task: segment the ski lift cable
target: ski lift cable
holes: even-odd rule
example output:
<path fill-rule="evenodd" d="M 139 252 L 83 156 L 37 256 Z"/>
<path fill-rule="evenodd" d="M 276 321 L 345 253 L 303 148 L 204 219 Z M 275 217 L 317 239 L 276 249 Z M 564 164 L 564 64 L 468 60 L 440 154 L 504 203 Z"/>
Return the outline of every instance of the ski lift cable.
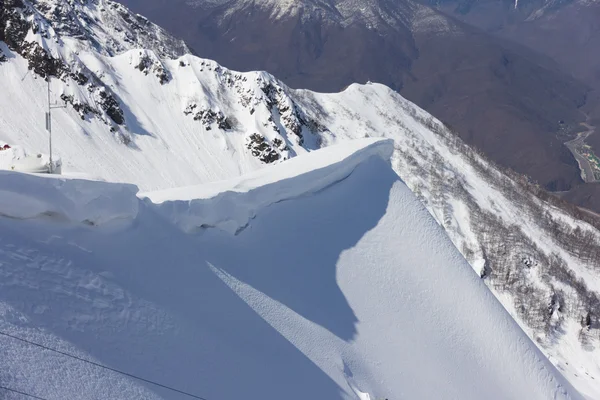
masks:
<path fill-rule="evenodd" d="M 35 399 L 42 400 L 47 400 L 47 399 L 28 393 L 20 391 L 6 387 L 2 386 L 0 386 L 0 390 L 3 390 L 25 396 Z"/>
<path fill-rule="evenodd" d="M 200 400 L 208 400 L 206 398 L 163 384 L 147 379 L 122 371 L 73 355 L 59 350 L 54 349 L 38 343 L 1 331 L 0 330 L 0 335 L 20 341 L 28 344 L 34 346 L 57 353 L 76 360 L 87 363 L 96 367 L 105 369 L 147 383 L 181 394 Z M 41 398 L 37 397 L 39 399 L 46 400 Z M 11 390 L 6 388 L 2 389 Z"/>

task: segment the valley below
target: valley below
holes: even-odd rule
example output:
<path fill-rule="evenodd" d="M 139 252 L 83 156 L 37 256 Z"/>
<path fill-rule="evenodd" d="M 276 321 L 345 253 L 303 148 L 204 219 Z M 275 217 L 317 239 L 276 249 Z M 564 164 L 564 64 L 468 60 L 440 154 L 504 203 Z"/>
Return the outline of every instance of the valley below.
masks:
<path fill-rule="evenodd" d="M 299 399 L 362 400 L 384 399 L 600 400 L 600 174 L 599 96 L 548 59 L 415 1 L 223 1 L 157 0 L 131 1 L 140 14 L 113 0 L 0 0 L 0 253 L 0 399 L 39 398 L 48 399 L 237 399 L 250 397 Z M 51 115 L 52 141 L 40 117 L 57 102 L 66 106 Z M 150 21 L 161 16 L 165 29 Z"/>
<path fill-rule="evenodd" d="M 565 146 L 569 149 L 577 161 L 582 174 L 582 179 L 587 183 L 591 183 L 600 182 L 600 160 L 591 147 L 584 141 L 590 136 L 594 134 L 596 128 L 586 122 L 579 124 L 587 130 L 578 133 L 575 139 L 565 142 Z"/>

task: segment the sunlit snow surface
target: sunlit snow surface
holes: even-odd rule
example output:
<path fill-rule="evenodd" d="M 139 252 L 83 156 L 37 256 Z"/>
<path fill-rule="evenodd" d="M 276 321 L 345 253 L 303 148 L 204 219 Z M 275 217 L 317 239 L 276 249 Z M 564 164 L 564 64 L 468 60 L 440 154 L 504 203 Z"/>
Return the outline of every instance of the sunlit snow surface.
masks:
<path fill-rule="evenodd" d="M 6 172 L 0 173 L 3 195 L 19 195 L 23 207 L 0 203 L 0 285 L 0 330 L 211 399 L 360 399 L 560 399 L 579 398 L 488 291 L 439 226 L 390 167 L 391 142 L 364 140 L 317 151 L 232 182 L 219 184 L 222 190 L 193 188 L 180 192 L 162 193 L 160 207 L 146 197 L 136 197 L 132 186 L 80 180 L 68 180 Z M 0 366 L 2 385 L 50 399 L 179 399 L 184 397 L 2 336 Z M 236 205 L 252 211 L 237 230 L 211 223 L 199 224 L 204 212 L 235 213 Z M 185 213 L 197 220 L 195 230 L 182 229 L 178 217 Z M 170 202 L 179 202 L 180 206 L 164 211 Z M 193 193 L 205 193 L 193 201 Z"/>
<path fill-rule="evenodd" d="M 394 139 L 393 168 L 414 191 L 479 274 L 495 249 L 481 237 L 488 225 L 476 216 L 475 208 L 498 217 L 501 226 L 520 229 L 536 249 L 511 246 L 512 273 L 525 271 L 518 283 L 535 288 L 541 300 L 528 309 L 545 311 L 557 288 L 565 292 L 564 311 L 551 317 L 566 320 L 552 333 L 526 322 L 518 302 L 524 298 L 512 285 L 500 291 L 489 278 L 488 286 L 536 343 L 573 384 L 590 399 L 600 398 L 600 343 L 596 334 L 582 342 L 581 318 L 585 316 L 585 296 L 600 291 L 600 279 L 596 267 L 572 254 L 542 222 L 561 222 L 600 237 L 596 229 L 525 193 L 529 200 L 537 204 L 533 214 L 511 196 L 523 190 L 514 182 L 512 193 L 498 185 L 507 177 L 482 158 L 468 159 L 462 149 L 450 145 L 441 123 L 385 86 L 377 84 L 351 85 L 338 95 L 290 89 L 265 72 L 232 72 L 213 61 L 187 55 L 185 46 L 148 21 L 107 0 L 82 1 L 40 0 L 32 3 L 49 6 L 32 17 L 43 30 L 28 31 L 27 38 L 60 57 L 73 72 L 86 70 L 97 86 L 81 85 L 70 76 L 51 80 L 52 100 L 60 103 L 60 95 L 72 96 L 75 104 L 86 104 L 100 112 L 83 116 L 72 107 L 53 111 L 53 158 L 61 158 L 64 175 L 135 184 L 145 196 L 162 205 L 151 212 L 194 235 L 212 226 L 241 235 L 249 222 L 274 199 L 303 193 L 291 180 L 285 185 L 250 184 L 239 176 L 267 168 L 248 148 L 248 135 L 261 134 L 269 144 L 282 139 L 285 155 L 291 157 L 356 138 L 383 137 Z M 90 225 L 135 221 L 150 199 L 140 206 L 127 185 L 102 185 L 103 199 L 94 197 L 101 186 L 91 186 L 85 202 L 78 192 L 84 184 L 74 180 L 61 186 L 28 183 L 17 177 L 18 181 L 10 194 L 0 182 L 1 204 L 18 218 L 50 218 Z M 16 150 L 0 155 L 0 169 L 9 169 L 27 153 L 44 164 L 48 153 L 48 136 L 43 123 L 47 102 L 47 83 L 28 69 L 28 62 L 0 41 L 0 52 L 8 59 L 0 65 L 0 144 L 8 143 Z M 116 126 L 97 103 L 100 86 L 113 93 L 123 111 L 124 125 Z M 221 112 L 231 120 L 231 129 L 219 129 L 214 122 L 210 129 L 186 111 L 194 104 L 198 109 Z M 425 22 L 412 28 L 448 32 L 435 15 L 415 5 L 413 22 Z M 567 274 L 549 276 L 542 260 L 535 266 L 535 256 L 558 254 L 564 260 Z M 309 121 L 301 130 L 302 142 L 291 124 L 282 124 L 284 108 L 290 117 L 296 110 Z M 263 91 L 269 85 L 279 91 L 275 107 Z M 372 1 L 359 16 L 367 18 L 377 12 Z M 354 12 L 355 1 L 340 1 L 336 4 Z M 572 290 L 584 280 L 588 293 L 578 294 Z M 260 187 L 249 197 L 243 195 L 245 185 Z M 341 174 L 341 169 L 319 176 L 326 180 Z M 533 268 L 524 269 L 521 259 L 534 259 Z M 70 27 L 82 27 L 82 36 L 69 34 Z M 169 80 L 163 83 L 154 68 L 167 73 Z M 265 257 L 278 249 L 264 243 Z M 120 191 L 119 198 L 126 199 L 127 206 L 112 200 Z M 141 60 L 149 61 L 149 70 L 140 70 Z M 579 278 L 560 283 L 561 276 Z M 197 184 L 194 189 L 170 189 Z M 285 248 L 303 243 L 302 237 Z M 545 218 L 533 217 L 543 210 Z M 222 205 L 235 204 L 235 211 Z M 269 174 L 271 183 L 280 180 Z"/>

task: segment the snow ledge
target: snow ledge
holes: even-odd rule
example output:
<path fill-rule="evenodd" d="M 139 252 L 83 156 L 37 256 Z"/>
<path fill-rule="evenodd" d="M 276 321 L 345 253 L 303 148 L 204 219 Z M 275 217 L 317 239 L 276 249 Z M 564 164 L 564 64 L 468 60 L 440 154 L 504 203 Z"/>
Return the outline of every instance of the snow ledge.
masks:
<path fill-rule="evenodd" d="M 46 175 L 37 175 L 6 171 L 0 171 L 0 216 L 15 219 L 25 219 L 48 218 L 64 222 L 81 223 L 93 226 L 99 225 L 116 220 L 132 220 L 136 218 L 139 208 L 139 199 L 135 196 L 139 189 L 135 185 L 100 182 L 92 182 L 87 180 L 58 178 Z"/>
<path fill-rule="evenodd" d="M 140 194 L 136 185 L 72 179 L 5 171 L 0 171 L 0 217 L 19 219 L 48 218 L 59 221 L 97 226 L 116 220 L 134 220 L 137 216 L 142 202 L 169 221 L 188 233 L 205 228 L 217 228 L 235 234 L 243 230 L 260 209 L 275 203 L 318 192 L 348 177 L 359 164 L 372 157 L 379 157 L 389 163 L 394 149 L 393 140 L 361 139 L 316 151 L 232 180 L 201 185 Z"/>
<path fill-rule="evenodd" d="M 205 228 L 218 228 L 233 234 L 237 234 L 244 229 L 259 210 L 272 204 L 318 192 L 348 177 L 356 167 L 371 157 L 379 157 L 389 163 L 394 149 L 393 141 L 388 139 L 362 139 L 319 150 L 287 161 L 279 165 L 267 167 L 248 175 L 232 180 L 205 185 L 173 189 L 164 191 L 144 193 L 138 195 L 156 204 L 158 212 L 186 232 L 193 232 Z"/>

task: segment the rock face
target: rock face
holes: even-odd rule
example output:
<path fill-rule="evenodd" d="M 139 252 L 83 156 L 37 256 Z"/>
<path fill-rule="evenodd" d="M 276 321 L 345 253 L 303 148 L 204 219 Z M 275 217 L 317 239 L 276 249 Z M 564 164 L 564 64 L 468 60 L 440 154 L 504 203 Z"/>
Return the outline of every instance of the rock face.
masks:
<path fill-rule="evenodd" d="M 0 3 L 0 40 L 6 43 L 8 48 L 26 59 L 32 72 L 45 79 L 56 78 L 66 83 L 72 81 L 85 89 L 83 97 L 80 93 L 61 94 L 60 98 L 78 112 L 83 119 L 96 117 L 105 122 L 109 129 L 121 140 L 130 136 L 121 127 L 125 122 L 124 112 L 118 99 L 108 85 L 81 62 L 78 56 L 80 49 L 93 47 L 102 55 L 110 56 L 135 47 L 148 48 L 140 56 L 136 67 L 145 74 L 152 72 L 164 84 L 170 78 L 154 54 L 164 57 L 175 57 L 190 51 L 183 42 L 175 39 L 143 17 L 133 14 L 119 3 L 101 0 L 7 0 Z M 65 45 L 64 40 L 75 41 L 75 45 Z M 6 61 L 6 55 L 0 54 L 0 61 Z"/>
<path fill-rule="evenodd" d="M 266 164 L 287 159 L 295 154 L 298 149 L 304 150 L 304 135 L 314 135 L 326 129 L 304 115 L 289 95 L 289 90 L 267 74 L 259 73 L 249 76 L 232 72 L 209 60 L 191 60 L 181 56 L 190 52 L 184 43 L 175 39 L 140 15 L 134 14 L 121 5 L 109 0 L 46 0 L 32 1 L 11 0 L 0 3 L 0 40 L 6 43 L 7 50 L 25 59 L 32 73 L 40 78 L 57 80 L 62 91 L 56 95 L 84 121 L 98 119 L 119 143 L 135 146 L 134 136 L 139 123 L 115 90 L 121 85 L 113 74 L 115 66 L 101 57 L 113 57 L 125 52 L 130 69 L 157 82 L 162 86 L 174 85 L 199 86 L 188 96 L 180 96 L 185 91 L 177 91 L 177 96 L 181 98 L 182 108 L 181 114 L 198 123 L 204 133 L 217 130 L 222 136 L 231 131 L 245 130 L 245 125 L 240 125 L 231 108 L 223 108 L 213 101 L 206 102 L 205 82 L 199 81 L 197 75 L 185 83 L 187 74 L 207 75 L 217 85 L 215 99 L 226 95 L 237 98 L 246 115 L 255 120 L 260 129 L 245 131 L 246 150 L 259 161 Z M 93 61 L 80 57 L 85 53 L 93 55 Z M 306 148 L 315 148 L 317 142 L 314 138 Z M 178 83 L 172 83 L 174 72 L 179 75 Z M 7 57 L 3 53 L 0 62 L 6 61 Z"/>
<path fill-rule="evenodd" d="M 168 83 L 171 78 L 170 74 L 157 56 L 152 52 L 140 50 L 139 54 L 139 58 L 136 59 L 132 57 L 132 63 L 134 63 L 134 67 L 146 75 L 151 73 L 159 80 L 162 85 Z"/>
<path fill-rule="evenodd" d="M 0 95 L 0 108 L 15 110 L 0 117 L 0 136 L 4 142 L 38 150 L 48 145 L 45 129 L 29 122 L 39 114 L 39 97 L 47 88 L 42 79 L 52 75 L 52 90 L 69 106 L 55 122 L 61 136 L 56 149 L 73 168 L 110 181 L 134 182 L 147 191 L 230 178 L 288 159 L 302 153 L 352 139 L 376 136 L 394 139 L 393 169 L 419 197 L 467 260 L 534 341 L 572 381 L 593 388 L 591 398 L 598 398 L 600 370 L 595 363 L 600 353 L 600 270 L 600 235 L 596 218 L 554 198 L 532 181 L 494 164 L 466 144 L 448 127 L 383 84 L 351 85 L 339 94 L 327 94 L 291 89 L 266 72 L 233 72 L 215 62 L 188 54 L 175 57 L 178 50 L 150 39 L 160 28 L 147 28 L 150 37 L 137 39 L 155 47 L 133 48 L 111 57 L 111 49 L 130 46 L 120 35 L 126 28 L 103 26 L 104 31 L 86 30 L 87 35 L 75 37 L 55 34 L 62 20 L 43 17 L 32 3 L 3 3 L 2 13 L 15 21 L 4 24 L 1 50 L 8 60 L 0 65 L 3 86 Z M 79 7 L 82 14 L 113 21 L 123 10 L 106 1 L 81 3 L 64 1 L 52 4 Z M 34 42 L 43 50 L 40 63 L 29 55 Z M 109 45 L 90 46 L 90 38 L 102 36 Z M 24 36 L 14 29 L 21 24 L 28 29 Z M 42 36 L 32 23 L 42 26 L 48 37 Z M 511 65 L 520 60 L 508 57 L 502 62 Z M 79 16 L 72 26 L 85 26 Z M 520 77 L 510 75 L 505 77 L 508 82 Z M 13 103 L 22 105 L 23 110 L 14 108 Z"/>
<path fill-rule="evenodd" d="M 530 176 L 550 190 L 566 190 L 581 183 L 576 161 L 556 136 L 561 118 L 574 128 L 584 118 L 577 109 L 586 103 L 587 87 L 561 71 L 552 62 L 536 53 L 485 33 L 431 7 L 411 0 L 396 1 L 382 0 L 357 1 L 344 0 L 319 2 L 305 1 L 196 1 L 122 0 L 125 4 L 142 13 L 186 40 L 199 54 L 239 70 L 268 70 L 291 86 L 321 91 L 339 91 L 351 83 L 372 81 L 384 83 L 454 127 L 467 142 L 483 150 L 497 162 Z"/>
<path fill-rule="evenodd" d="M 260 134 L 254 133 L 247 137 L 247 148 L 252 151 L 252 155 L 258 158 L 265 163 L 272 163 L 280 159 L 281 157 L 279 153 L 273 146 L 266 142 L 264 137 Z M 273 145 L 281 145 L 282 141 L 278 139 L 273 140 Z"/>

